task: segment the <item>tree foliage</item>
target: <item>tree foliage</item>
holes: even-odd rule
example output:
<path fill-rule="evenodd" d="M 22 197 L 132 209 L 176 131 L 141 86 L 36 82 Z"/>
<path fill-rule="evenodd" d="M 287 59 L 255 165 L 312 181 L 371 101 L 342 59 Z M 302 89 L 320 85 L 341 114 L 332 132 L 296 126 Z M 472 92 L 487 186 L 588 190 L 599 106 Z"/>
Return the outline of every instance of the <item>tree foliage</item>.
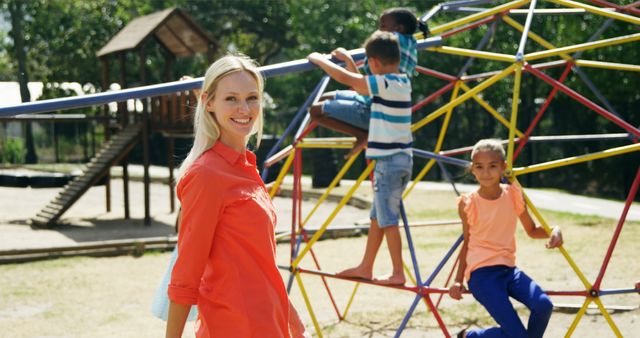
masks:
<path fill-rule="evenodd" d="M 33 0 L 23 2 L 26 14 L 23 21 L 30 79 L 37 81 L 75 81 L 100 86 L 101 66 L 94 53 L 134 18 L 170 7 L 182 8 L 211 34 L 221 46 L 220 55 L 228 51 L 245 53 L 265 65 L 304 58 L 312 51 L 327 53 L 337 47 L 357 48 L 376 27 L 378 14 L 387 7 L 408 6 L 420 16 L 440 1 L 390 1 L 375 0 L 353 1 L 277 0 L 96 0 L 89 1 Z M 579 191 L 620 197 L 623 192 L 609 187 L 629 186 L 628 177 L 638 165 L 638 155 L 629 155 L 530 175 L 525 184 L 562 187 Z M 590 134 L 620 132 L 620 128 L 567 96 L 558 93 L 533 134 L 540 135 Z M 267 111 L 267 133 L 280 133 L 323 74 L 319 70 L 301 74 L 294 74 L 267 80 L 267 91 L 273 99 L 273 108 Z M 581 69 L 622 117 L 633 125 L 640 125 L 640 116 L 636 113 L 640 96 L 640 78 L 637 73 L 585 68 Z M 455 108 L 443 148 L 449 149 L 472 144 L 482 137 L 507 137 L 507 129 L 471 100 Z M 557 47 L 586 42 L 608 19 L 592 14 L 581 15 L 535 16 L 530 29 Z M 528 146 L 515 165 L 524 165 L 592 152 L 628 143 L 616 141 L 537 144 Z M 550 86 L 529 74 L 523 74 L 517 127 L 524 131 L 551 90 Z M 637 64 L 640 52 L 636 42 L 585 51 L 581 57 L 590 60 Z M 481 96 L 507 119 L 511 111 L 513 77 L 508 77 L 483 92 Z M 512 55 L 516 52 L 521 33 L 501 21 L 484 50 Z M 421 65 L 454 75 L 460 72 L 467 58 L 422 51 L 419 55 Z M 0 27 L 0 79 L 15 79 L 16 64 L 13 58 L 13 42 Z M 488 29 L 488 25 L 446 38 L 444 45 L 474 49 Z M 181 74 L 201 75 L 211 60 L 200 56 L 177 60 L 173 76 L 177 79 Z M 420 75 L 413 79 L 413 100 L 417 102 L 446 84 L 442 81 Z M 443 121 L 439 118 L 416 134 L 415 147 L 432 150 Z M 164 62 L 160 50 L 149 48 L 147 65 L 150 83 L 162 82 Z M 599 105 L 604 106 L 577 74 L 571 73 L 564 83 Z M 615 20 L 599 39 L 637 33 L 637 26 Z M 508 64 L 497 61 L 476 60 L 466 73 L 474 74 L 504 69 Z M 447 93 L 416 113 L 415 121 L 450 101 L 451 93 Z M 462 13 L 440 13 L 429 23 L 431 27 L 462 17 Z M 543 50 L 535 41 L 528 40 L 526 52 Z M 563 68 L 544 70 L 549 76 L 558 79 Z M 558 8 L 555 4 L 539 1 L 538 8 Z M 138 76 L 134 66 L 128 68 L 130 79 Z M 513 19 L 524 25 L 525 16 L 511 15 Z M 137 56 L 131 55 L 127 61 L 137 65 Z M 6 3 L 0 9 L 7 19 Z M 328 89 L 343 88 L 332 82 Z M 633 0 L 622 0 L 619 4 L 629 4 Z"/>

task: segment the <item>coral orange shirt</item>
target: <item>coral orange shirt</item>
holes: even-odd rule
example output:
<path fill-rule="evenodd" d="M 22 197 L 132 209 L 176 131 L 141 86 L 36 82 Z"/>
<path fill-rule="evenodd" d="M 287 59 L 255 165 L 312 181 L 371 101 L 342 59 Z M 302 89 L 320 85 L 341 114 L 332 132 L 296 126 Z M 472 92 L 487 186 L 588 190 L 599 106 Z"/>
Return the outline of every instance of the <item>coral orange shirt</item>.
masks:
<path fill-rule="evenodd" d="M 468 282 L 472 271 L 481 267 L 500 265 L 514 267 L 516 263 L 515 255 L 516 247 L 515 231 L 518 217 L 525 211 L 525 205 L 521 189 L 515 184 L 509 185 L 501 184 L 502 192 L 499 198 L 495 200 L 488 200 L 481 197 L 476 191 L 460 197 L 460 201 L 464 204 L 464 211 L 467 217 L 469 228 L 469 236 L 466 263 L 465 277 Z"/>
<path fill-rule="evenodd" d="M 217 141 L 214 146 L 202 154 L 187 171 L 178 184 L 177 191 L 182 207 L 179 234 L 179 254 L 173 270 L 168 292 L 169 299 L 180 304 L 198 304 L 199 316 L 196 326 L 196 337 L 289 337 L 289 302 L 285 287 L 276 264 L 276 245 L 274 233 L 276 215 L 268 194 L 257 172 L 255 155 L 247 150 L 244 155 Z"/>

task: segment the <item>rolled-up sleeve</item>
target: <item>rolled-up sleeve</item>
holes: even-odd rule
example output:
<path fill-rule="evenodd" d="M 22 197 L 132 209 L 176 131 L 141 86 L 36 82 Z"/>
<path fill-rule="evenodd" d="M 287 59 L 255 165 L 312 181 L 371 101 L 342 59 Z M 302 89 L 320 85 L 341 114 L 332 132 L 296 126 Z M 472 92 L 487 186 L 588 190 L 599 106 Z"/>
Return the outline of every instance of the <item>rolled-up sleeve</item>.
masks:
<path fill-rule="evenodd" d="M 178 257 L 172 272 L 171 279 L 168 289 L 168 296 L 170 300 L 182 304 L 197 304 L 200 284 L 210 253 L 216 226 L 223 209 L 223 197 L 222 190 L 211 185 L 216 180 L 205 167 L 192 167 L 181 180 L 177 189 L 178 196 L 181 202 L 181 213 L 178 240 Z"/>

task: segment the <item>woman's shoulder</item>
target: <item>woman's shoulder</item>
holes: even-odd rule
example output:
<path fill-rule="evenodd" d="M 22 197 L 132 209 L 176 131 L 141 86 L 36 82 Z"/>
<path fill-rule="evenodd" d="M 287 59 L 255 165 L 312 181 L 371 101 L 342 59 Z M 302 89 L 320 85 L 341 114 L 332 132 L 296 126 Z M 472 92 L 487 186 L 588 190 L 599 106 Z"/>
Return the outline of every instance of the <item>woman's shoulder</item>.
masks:
<path fill-rule="evenodd" d="M 220 169 L 223 159 L 216 155 L 214 151 L 208 150 L 203 153 L 185 172 L 180 182 L 182 185 L 189 183 L 206 184 L 216 180 L 211 180 L 221 175 Z"/>

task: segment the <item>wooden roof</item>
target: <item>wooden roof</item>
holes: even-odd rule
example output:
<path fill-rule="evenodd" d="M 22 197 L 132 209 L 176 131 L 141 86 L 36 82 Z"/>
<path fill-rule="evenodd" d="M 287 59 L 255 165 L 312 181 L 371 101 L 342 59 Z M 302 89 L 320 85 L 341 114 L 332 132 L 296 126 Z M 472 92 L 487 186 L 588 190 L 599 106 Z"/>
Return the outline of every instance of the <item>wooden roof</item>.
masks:
<path fill-rule="evenodd" d="M 176 8 L 170 8 L 165 10 L 157 12 L 144 16 L 135 19 L 128 24 L 120 31 L 103 47 L 97 52 L 97 56 L 100 57 L 117 52 L 135 49 L 139 47 L 141 43 L 151 36 L 155 36 L 160 43 L 175 56 L 182 57 L 207 52 L 209 48 L 217 48 L 217 44 L 210 35 L 185 13 L 181 10 Z"/>

